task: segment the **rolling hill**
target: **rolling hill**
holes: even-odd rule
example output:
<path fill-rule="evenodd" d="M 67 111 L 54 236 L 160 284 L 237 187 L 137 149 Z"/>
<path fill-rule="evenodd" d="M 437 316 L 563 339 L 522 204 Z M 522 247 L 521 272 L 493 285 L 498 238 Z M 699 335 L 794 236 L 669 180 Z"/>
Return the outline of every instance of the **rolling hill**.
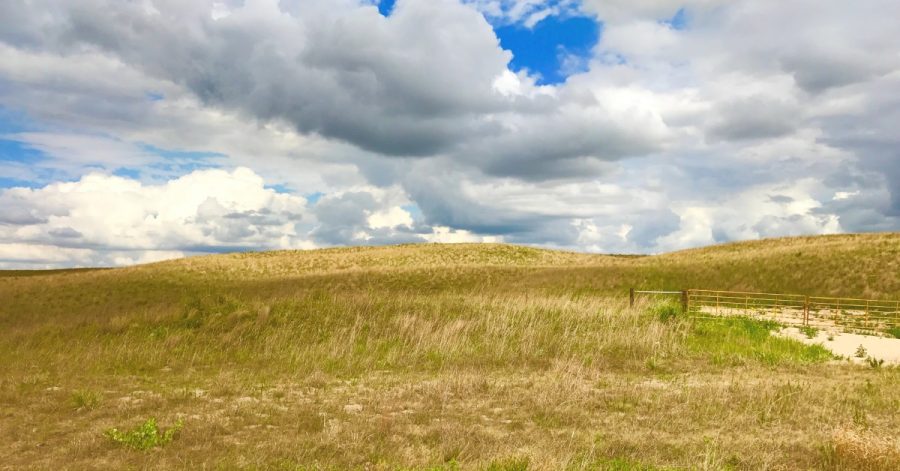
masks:
<path fill-rule="evenodd" d="M 647 301 L 629 310 L 626 297 L 628 287 L 733 289 L 900 299 L 900 234 L 868 234 L 776 239 L 723 245 L 651 256 L 592 255 L 496 244 L 412 245 L 213 255 L 117 269 L 4 273 L 0 283 L 0 466 L 50 468 L 448 469 L 761 469 L 892 469 L 900 457 L 895 431 L 900 427 L 900 371 L 896 368 L 866 368 L 835 361 L 826 350 L 770 335 L 771 325 L 743 320 L 711 322 L 682 318 L 674 306 Z M 128 430 L 151 418 L 164 428 L 183 423 L 172 442 L 149 451 L 134 451 L 110 438 L 112 428 Z"/>

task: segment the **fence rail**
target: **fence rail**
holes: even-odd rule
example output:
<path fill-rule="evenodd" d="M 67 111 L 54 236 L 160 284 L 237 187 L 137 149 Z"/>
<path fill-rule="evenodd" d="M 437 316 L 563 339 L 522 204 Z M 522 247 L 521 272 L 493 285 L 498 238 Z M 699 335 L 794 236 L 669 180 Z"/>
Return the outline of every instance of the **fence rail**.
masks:
<path fill-rule="evenodd" d="M 900 336 L 900 301 L 812 296 L 792 294 L 694 289 L 675 291 L 630 289 L 630 302 L 633 307 L 637 295 L 678 295 L 684 310 L 693 316 L 708 317 L 746 316 L 771 319 L 782 323 L 823 328 L 838 328 L 846 331 L 870 334 Z"/>
<path fill-rule="evenodd" d="M 686 311 L 693 315 L 704 317 L 739 316 L 766 317 L 783 323 L 826 328 L 840 328 L 853 332 L 876 334 L 896 333 L 893 329 L 900 329 L 900 301 L 870 300 L 864 299 L 810 296 L 790 294 L 707 290 L 692 289 L 683 291 L 686 299 L 683 303 Z"/>

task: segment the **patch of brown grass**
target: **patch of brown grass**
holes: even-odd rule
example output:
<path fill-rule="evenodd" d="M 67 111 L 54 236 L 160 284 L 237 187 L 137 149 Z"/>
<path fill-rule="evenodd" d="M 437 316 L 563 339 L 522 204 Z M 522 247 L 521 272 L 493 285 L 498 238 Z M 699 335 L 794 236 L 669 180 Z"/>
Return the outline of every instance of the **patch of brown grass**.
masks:
<path fill-rule="evenodd" d="M 900 463 L 900 438 L 898 438 L 896 429 L 882 430 L 878 432 L 864 429 L 840 427 L 836 429 L 832 434 L 827 464 L 836 469 L 845 469 L 883 471 L 896 470 Z"/>

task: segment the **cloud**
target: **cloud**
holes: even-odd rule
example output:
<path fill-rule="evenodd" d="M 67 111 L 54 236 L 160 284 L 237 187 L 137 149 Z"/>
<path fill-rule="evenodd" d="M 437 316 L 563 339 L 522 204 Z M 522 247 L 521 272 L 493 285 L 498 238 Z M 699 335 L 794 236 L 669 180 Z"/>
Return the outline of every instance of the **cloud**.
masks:
<path fill-rule="evenodd" d="M 29 121 L 2 134 L 2 140 L 33 151 L 26 157 L 0 160 L 2 176 L 35 188 L 1 190 L 0 217 L 4 263 L 21 265 L 112 264 L 206 251 L 446 240 L 494 240 L 597 251 L 654 252 L 743 238 L 843 231 L 900 230 L 900 64 L 897 2 L 880 0 L 852 6 L 838 1 L 775 2 L 702 0 L 670 1 L 400 0 L 387 18 L 368 0 L 56 2 L 0 2 L 0 103 Z M 502 49 L 492 27 L 510 24 L 532 27 L 548 15 L 593 17 L 602 22 L 602 35 L 591 56 L 579 57 L 565 83 L 539 86 L 534 75 L 508 70 L 512 54 Z"/>
<path fill-rule="evenodd" d="M 0 190 L 0 207 L 14 209 L 0 213 L 0 267 L 31 267 L 133 264 L 194 254 L 267 249 L 301 249 L 350 244 L 380 244 L 449 239 L 467 233 L 421 225 L 403 206 L 411 204 L 397 188 L 362 187 L 325 196 L 313 203 L 302 197 L 268 188 L 263 178 L 246 167 L 231 170 L 215 169 L 197 170 L 177 178 L 157 183 L 145 183 L 138 180 L 101 173 L 91 173 L 74 182 L 54 183 L 37 189 L 15 188 Z M 17 251 L 20 246 L 28 246 L 29 250 Z"/>
<path fill-rule="evenodd" d="M 288 122 L 300 133 L 350 143 L 367 152 L 398 157 L 448 155 L 473 166 L 501 176 L 514 175 L 532 179 L 534 172 L 555 171 L 561 175 L 596 171 L 597 162 L 617 159 L 657 148 L 661 122 L 647 123 L 631 114 L 619 115 L 585 94 L 524 93 L 528 90 L 540 90 L 527 75 L 516 77 L 516 83 L 498 88 L 507 76 L 510 53 L 501 49 L 492 28 L 480 13 L 454 0 L 400 0 L 386 19 L 374 9 L 350 2 L 288 2 L 283 8 L 271 1 L 248 2 L 213 20 L 212 5 L 185 3 L 154 4 L 154 9 L 118 2 L 74 3 L 52 9 L 52 28 L 39 22 L 26 40 L 13 33 L 5 38 L 16 46 L 40 42 L 43 48 L 61 55 L 85 55 L 81 50 L 102 51 L 104 59 L 90 52 L 96 70 L 119 68 L 151 77 L 137 81 L 177 96 L 182 86 L 204 104 L 247 114 L 265 123 Z M 34 65 L 12 66 L 9 75 L 40 89 Z M 521 2 L 501 8 L 517 17 L 538 6 L 537 2 Z M 555 152 L 545 160 L 523 155 L 523 147 L 535 147 L 535 152 Z M 33 60 L 49 62 L 48 52 Z M 568 9 L 557 3 L 550 10 Z M 135 90 L 122 90 L 131 98 Z"/>
<path fill-rule="evenodd" d="M 374 8 L 360 8 L 349 2 L 303 1 L 284 11 L 274 2 L 262 1 L 248 2 L 215 21 L 201 4 L 158 4 L 150 13 L 139 5 L 115 2 L 74 5 L 61 9 L 59 32 L 47 39 L 59 49 L 70 49 L 72 44 L 101 48 L 127 63 L 136 64 L 152 76 L 183 84 L 206 103 L 241 110 L 263 119 L 286 119 L 301 131 L 352 142 L 362 148 L 391 155 L 423 155 L 445 150 L 465 134 L 479 131 L 480 125 L 471 114 L 492 110 L 500 104 L 489 87 L 510 57 L 499 48 L 491 29 L 481 15 L 450 0 L 399 0 L 389 18 L 381 17 Z"/>
<path fill-rule="evenodd" d="M 17 142 L 27 148 L 39 151 L 42 157 L 42 165 L 66 176 L 79 176 L 82 169 L 89 167 L 110 170 L 148 166 L 156 161 L 158 157 L 136 145 L 108 137 L 92 135 L 69 133 L 35 132 L 25 132 L 0 136 L 4 140 Z"/>
<path fill-rule="evenodd" d="M 4 217 L 0 225 L 0 245 L 13 246 L 24 244 L 70 250 L 50 250 L 44 258 L 39 251 L 31 250 L 25 259 L 34 263 L 108 264 L 123 260 L 144 260 L 156 253 L 181 254 L 188 252 L 209 252 L 247 248 L 295 248 L 312 246 L 305 238 L 304 226 L 314 223 L 306 220 L 307 202 L 300 197 L 278 193 L 265 187 L 262 178 L 247 168 L 231 170 L 199 170 L 161 184 L 146 184 L 126 178 L 94 173 L 73 182 L 51 184 L 39 189 L 12 188 L 0 192 L 0 207 L 18 208 L 12 217 Z M 0 263 L 23 261 L 9 253 Z"/>
<path fill-rule="evenodd" d="M 713 111 L 716 117 L 709 129 L 708 135 L 715 139 L 737 140 L 752 139 L 774 138 L 791 134 L 797 127 L 802 112 L 796 104 L 760 96 L 752 96 L 741 99 L 718 104 Z"/>
<path fill-rule="evenodd" d="M 479 0 L 462 0 L 467 4 L 475 8 L 486 16 L 491 21 L 500 24 L 521 24 L 528 28 L 532 28 L 540 21 L 550 16 L 557 15 L 581 14 L 581 9 L 577 0 Z"/>

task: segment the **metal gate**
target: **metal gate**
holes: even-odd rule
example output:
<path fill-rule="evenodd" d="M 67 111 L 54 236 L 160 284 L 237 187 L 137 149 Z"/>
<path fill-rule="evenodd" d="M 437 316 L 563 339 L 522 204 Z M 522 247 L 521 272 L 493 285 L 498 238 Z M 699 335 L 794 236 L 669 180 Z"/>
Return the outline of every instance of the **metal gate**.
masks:
<path fill-rule="evenodd" d="M 794 294 L 694 289 L 677 291 L 647 290 L 630 289 L 630 304 L 634 305 L 636 295 L 656 295 L 679 296 L 684 311 L 695 317 L 717 318 L 735 316 L 763 318 L 777 321 L 784 324 L 810 326 L 820 328 L 838 328 L 845 331 L 879 335 L 886 335 L 900 338 L 900 301 L 811 296 Z"/>

